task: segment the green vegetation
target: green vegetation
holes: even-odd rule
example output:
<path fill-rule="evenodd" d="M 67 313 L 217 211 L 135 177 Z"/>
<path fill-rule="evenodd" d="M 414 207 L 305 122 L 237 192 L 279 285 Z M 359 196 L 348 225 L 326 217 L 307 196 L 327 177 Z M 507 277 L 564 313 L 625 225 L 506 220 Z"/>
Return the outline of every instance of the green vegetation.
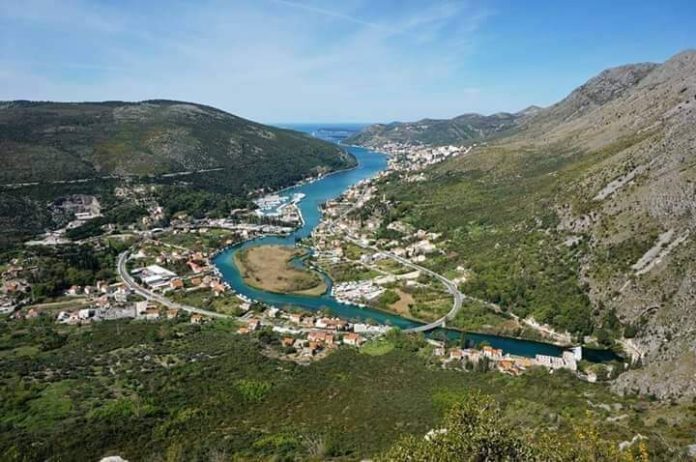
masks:
<path fill-rule="evenodd" d="M 0 111 L 0 139 L 4 144 L 4 168 L 0 175 L 0 183 L 66 180 L 107 175 L 113 173 L 141 176 L 216 168 L 227 168 L 226 179 L 235 178 L 240 191 L 248 191 L 261 187 L 277 187 L 294 182 L 318 168 L 335 169 L 353 165 L 355 161 L 333 145 L 296 132 L 257 124 L 210 107 L 182 102 L 157 100 L 138 103 L 71 103 L 15 102 L 3 105 Z"/>
<path fill-rule="evenodd" d="M 429 181 L 406 185 L 385 181 L 383 188 L 390 199 L 397 204 L 398 218 L 417 227 L 445 233 L 448 239 L 447 255 L 431 261 L 430 266 L 443 273 L 463 263 L 472 271 L 472 277 L 460 287 L 465 293 L 494 303 L 521 316 L 532 316 L 536 319 L 573 332 L 592 333 L 591 304 L 578 279 L 580 249 L 563 245 L 562 237 L 550 231 L 559 223 L 553 208 L 558 196 L 589 162 L 588 157 L 569 152 L 512 151 L 500 148 L 491 148 L 481 151 L 475 156 L 448 162 L 432 170 Z"/>
<path fill-rule="evenodd" d="M 119 253 L 126 248 L 126 244 L 108 241 L 97 249 L 77 245 L 53 247 L 45 247 L 39 246 L 30 248 L 23 253 L 23 258 L 29 264 L 23 275 L 32 286 L 32 300 L 36 302 L 46 298 L 59 296 L 72 285 L 94 285 L 98 280 L 113 281 L 115 277 L 116 260 Z"/>
<path fill-rule="evenodd" d="M 510 318 L 496 313 L 492 309 L 481 302 L 469 300 L 463 302 L 462 308 L 454 319 L 450 322 L 448 322 L 448 326 L 466 331 L 475 332 L 484 332 L 509 333 L 505 325 L 510 322 Z"/>
<path fill-rule="evenodd" d="M 184 247 L 196 252 L 208 252 L 220 249 L 228 245 L 228 242 L 236 242 L 237 238 L 234 233 L 228 230 L 211 228 L 204 232 L 188 232 L 168 233 L 158 236 L 158 240 L 163 243 L 176 246 Z"/>
<path fill-rule="evenodd" d="M 280 189 L 314 174 L 355 166 L 355 159 L 334 145 L 297 132 L 257 124 L 207 106 L 169 101 L 89 103 L 52 103 L 19 101 L 3 104 L 0 110 L 0 143 L 3 147 L 3 169 L 0 173 L 0 249 L 8 248 L 42 231 L 63 225 L 65 217 L 52 215 L 46 205 L 61 196 L 78 193 L 98 195 L 108 215 L 71 231 L 70 237 L 80 239 L 97 235 L 104 223 L 129 224 L 144 215 L 144 210 L 127 201 L 122 210 L 111 211 L 120 202 L 114 199 L 113 188 L 117 186 L 156 185 L 154 195 L 170 215 L 181 211 L 195 218 L 227 216 L 232 209 L 248 205 L 248 194 L 261 189 Z M 162 176 L 173 172 L 192 172 L 182 176 Z M 55 183 L 79 179 L 88 180 L 74 183 Z M 110 174 L 120 178 L 107 178 Z"/>
<path fill-rule="evenodd" d="M 338 283 L 347 281 L 364 280 L 371 279 L 380 275 L 377 271 L 372 270 L 358 264 L 348 263 L 341 263 L 337 264 L 332 264 L 324 269 L 323 265 L 321 269 L 325 270 L 334 283 Z"/>
<path fill-rule="evenodd" d="M 463 143 L 476 141 L 484 137 L 494 135 L 514 127 L 518 118 L 518 114 L 501 113 L 488 116 L 477 114 L 466 114 L 450 119 L 426 119 L 416 122 L 398 122 L 372 125 L 358 133 L 347 138 L 344 143 L 371 146 L 378 146 L 385 143 L 400 143 L 436 145 L 459 145 Z"/>
<path fill-rule="evenodd" d="M 500 407 L 491 397 L 473 392 L 455 404 L 444 419 L 444 424 L 428 439 L 409 436 L 402 439 L 392 448 L 381 456 L 380 460 L 391 461 L 397 460 L 412 461 L 445 461 L 450 460 L 467 461 L 508 460 L 574 462 L 617 461 L 635 461 L 648 462 L 649 456 L 646 444 L 641 441 L 632 448 L 620 450 L 614 441 L 603 439 L 591 420 L 576 425 L 571 433 L 536 429 L 524 431 L 506 421 Z"/>
<path fill-rule="evenodd" d="M 107 210 L 102 217 L 95 218 L 76 228 L 70 229 L 66 232 L 66 237 L 72 240 L 79 240 L 100 235 L 103 233 L 102 226 L 107 224 L 124 225 L 128 225 L 135 222 L 142 217 L 148 215 L 147 210 L 142 206 L 126 203 L 122 203 Z"/>
<path fill-rule="evenodd" d="M 569 432 L 589 416 L 606 439 L 614 441 L 629 440 L 637 433 L 644 435 L 653 460 L 679 460 L 666 449 L 691 443 L 691 434 L 680 430 L 696 424 L 696 408 L 692 405 L 668 405 L 613 395 L 605 386 L 582 383 L 566 372 L 550 375 L 542 369 L 516 378 L 497 373 L 461 372 L 430 366 L 428 355 L 415 354 L 426 346 L 422 338 L 394 332 L 360 350 L 342 349 L 307 367 L 268 358 L 260 353 L 274 341 L 262 333 L 255 337 L 235 335 L 231 323 L 214 321 L 202 326 L 174 320 L 157 322 L 113 321 L 78 327 L 58 326 L 48 319 L 21 322 L 0 320 L 0 456 L 1 460 L 95 460 L 107 454 L 119 454 L 129 460 L 149 460 L 168 454 L 171 460 L 208 461 L 216 454 L 239 459 L 264 459 L 276 457 L 292 460 L 339 458 L 350 460 L 373 457 L 395 445 L 405 435 L 413 435 L 419 442 L 430 429 L 441 428 L 444 413 L 478 390 L 492 395 L 502 410 L 496 415 L 501 429 L 511 426 Z M 32 345 L 47 345 L 28 352 Z"/>
<path fill-rule="evenodd" d="M 209 290 L 205 290 L 201 289 L 193 292 L 175 292 L 169 295 L 170 298 L 180 303 L 191 306 L 225 314 L 237 316 L 242 314 L 239 299 L 233 296 L 228 294 L 216 296 Z"/>

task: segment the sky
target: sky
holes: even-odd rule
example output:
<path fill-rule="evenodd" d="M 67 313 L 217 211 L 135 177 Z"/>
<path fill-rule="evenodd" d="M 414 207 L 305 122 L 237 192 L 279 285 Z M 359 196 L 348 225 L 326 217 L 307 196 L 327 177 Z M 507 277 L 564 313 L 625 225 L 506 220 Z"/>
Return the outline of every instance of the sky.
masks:
<path fill-rule="evenodd" d="M 383 122 L 452 117 L 466 112 L 513 112 L 532 105 L 550 105 L 605 68 L 633 62 L 661 62 L 680 51 L 696 47 L 696 1 L 468 0 L 197 0 L 0 0 L 0 101 L 16 99 L 74 101 L 173 99 L 207 104 L 247 118 L 268 123 L 309 122 Z"/>

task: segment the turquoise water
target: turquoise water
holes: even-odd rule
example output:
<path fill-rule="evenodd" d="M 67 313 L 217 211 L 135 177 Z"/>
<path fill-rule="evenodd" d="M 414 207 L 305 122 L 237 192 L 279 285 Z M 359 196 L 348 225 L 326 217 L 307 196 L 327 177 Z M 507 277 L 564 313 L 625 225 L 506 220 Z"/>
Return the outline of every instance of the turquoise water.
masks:
<path fill-rule="evenodd" d="M 398 316 L 376 310 L 340 303 L 328 294 L 317 297 L 271 293 L 253 288 L 245 284 L 239 271 L 233 263 L 235 254 L 241 250 L 260 245 L 294 245 L 297 240 L 308 237 L 321 220 L 320 205 L 339 196 L 351 186 L 364 179 L 370 178 L 386 168 L 387 160 L 385 155 L 355 147 L 346 148 L 355 156 L 359 163 L 358 167 L 351 170 L 335 173 L 317 181 L 285 190 L 283 194 L 303 193 L 306 197 L 298 204 L 304 219 L 304 225 L 288 236 L 272 236 L 255 239 L 231 248 L 217 256 L 214 262 L 224 278 L 234 290 L 253 299 L 281 307 L 286 306 L 297 306 L 315 311 L 323 309 L 343 318 L 362 321 L 372 321 L 404 328 L 414 327 L 416 323 Z"/>
<path fill-rule="evenodd" d="M 374 322 L 398 327 L 404 329 L 417 326 L 419 323 L 391 314 L 368 308 L 340 303 L 328 294 L 317 297 L 271 293 L 253 288 L 245 284 L 241 275 L 233 262 L 235 253 L 253 246 L 266 245 L 294 245 L 297 240 L 308 237 L 321 220 L 320 206 L 325 202 L 336 198 L 357 182 L 374 176 L 387 167 L 387 159 L 385 155 L 357 147 L 345 147 L 358 159 L 358 166 L 352 170 L 339 172 L 325 177 L 320 180 L 288 189 L 282 194 L 304 193 L 305 197 L 298 205 L 304 217 L 304 225 L 289 235 L 281 237 L 271 236 L 255 239 L 230 248 L 215 257 L 214 263 L 221 273 L 224 280 L 237 292 L 255 300 L 280 307 L 296 306 L 312 311 L 325 310 L 336 316 L 353 321 Z M 465 333 L 466 342 L 470 344 L 478 344 L 485 341 L 495 348 L 501 348 L 504 352 L 533 358 L 536 354 L 560 355 L 562 351 L 560 347 L 550 344 L 485 334 Z M 341 141 L 347 129 L 332 137 L 330 129 L 309 125 L 290 127 L 315 134 L 321 134 L 323 138 L 333 141 Z M 596 351 L 590 352 L 587 359 L 595 361 L 604 361 L 616 358 L 611 352 Z M 450 338 L 459 338 L 463 333 L 449 329 L 439 329 L 430 334 L 435 337 L 445 335 Z"/>

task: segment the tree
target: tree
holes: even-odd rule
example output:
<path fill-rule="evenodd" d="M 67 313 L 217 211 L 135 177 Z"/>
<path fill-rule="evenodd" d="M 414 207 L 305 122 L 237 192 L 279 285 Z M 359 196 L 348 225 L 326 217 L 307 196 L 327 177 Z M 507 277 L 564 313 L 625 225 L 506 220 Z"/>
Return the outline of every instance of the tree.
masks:
<path fill-rule="evenodd" d="M 599 432 L 593 422 L 589 421 L 573 427 L 570 432 L 549 431 L 535 428 L 533 433 L 526 433 L 506 422 L 498 405 L 491 397 L 473 391 L 468 397 L 454 405 L 446 416 L 442 428 L 433 430 L 424 438 L 410 435 L 403 438 L 378 458 L 382 461 L 430 461 L 434 462 L 465 461 L 477 462 L 490 461 L 512 461 L 597 462 L 601 461 L 648 462 L 647 449 L 644 444 L 639 445 L 636 456 L 629 450 L 621 451 L 615 442 L 600 438 Z"/>

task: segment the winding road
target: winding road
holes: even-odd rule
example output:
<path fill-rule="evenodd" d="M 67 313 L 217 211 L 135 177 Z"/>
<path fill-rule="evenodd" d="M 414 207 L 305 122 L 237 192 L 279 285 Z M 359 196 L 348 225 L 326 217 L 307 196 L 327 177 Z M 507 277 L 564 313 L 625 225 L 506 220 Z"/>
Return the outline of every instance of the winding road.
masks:
<path fill-rule="evenodd" d="M 461 309 L 463 301 L 465 297 L 458 289 L 456 283 L 448 279 L 444 276 L 431 270 L 392 253 L 364 243 L 355 237 L 349 234 L 345 228 L 341 228 L 336 222 L 361 205 L 361 199 L 358 199 L 353 206 L 342 212 L 335 220 L 331 220 L 328 224 L 328 228 L 338 234 L 342 229 L 346 240 L 364 249 L 376 252 L 394 260 L 408 267 L 422 272 L 436 279 L 442 283 L 453 297 L 453 303 L 452 307 L 448 313 L 440 318 L 430 323 L 404 330 L 406 332 L 426 332 L 441 327 L 445 327 L 446 321 L 454 319 L 457 314 Z"/>
<path fill-rule="evenodd" d="M 154 301 L 169 308 L 179 309 L 187 312 L 200 314 L 211 317 L 220 318 L 231 318 L 231 316 L 191 306 L 178 303 L 168 299 L 163 296 L 150 291 L 138 284 L 128 272 L 126 263 L 130 254 L 126 251 L 119 254 L 117 262 L 117 270 L 120 277 L 125 284 L 132 290 L 139 295 L 150 301 Z"/>
<path fill-rule="evenodd" d="M 405 332 L 426 332 L 441 327 L 445 327 L 446 321 L 454 318 L 460 310 L 465 296 L 459 291 L 456 284 L 442 275 L 397 255 L 363 243 L 358 239 L 346 233 L 345 238 L 352 243 L 364 249 L 373 251 L 390 258 L 406 266 L 426 274 L 436 279 L 442 283 L 453 297 L 453 305 L 450 311 L 442 317 L 430 323 L 405 330 Z"/>

